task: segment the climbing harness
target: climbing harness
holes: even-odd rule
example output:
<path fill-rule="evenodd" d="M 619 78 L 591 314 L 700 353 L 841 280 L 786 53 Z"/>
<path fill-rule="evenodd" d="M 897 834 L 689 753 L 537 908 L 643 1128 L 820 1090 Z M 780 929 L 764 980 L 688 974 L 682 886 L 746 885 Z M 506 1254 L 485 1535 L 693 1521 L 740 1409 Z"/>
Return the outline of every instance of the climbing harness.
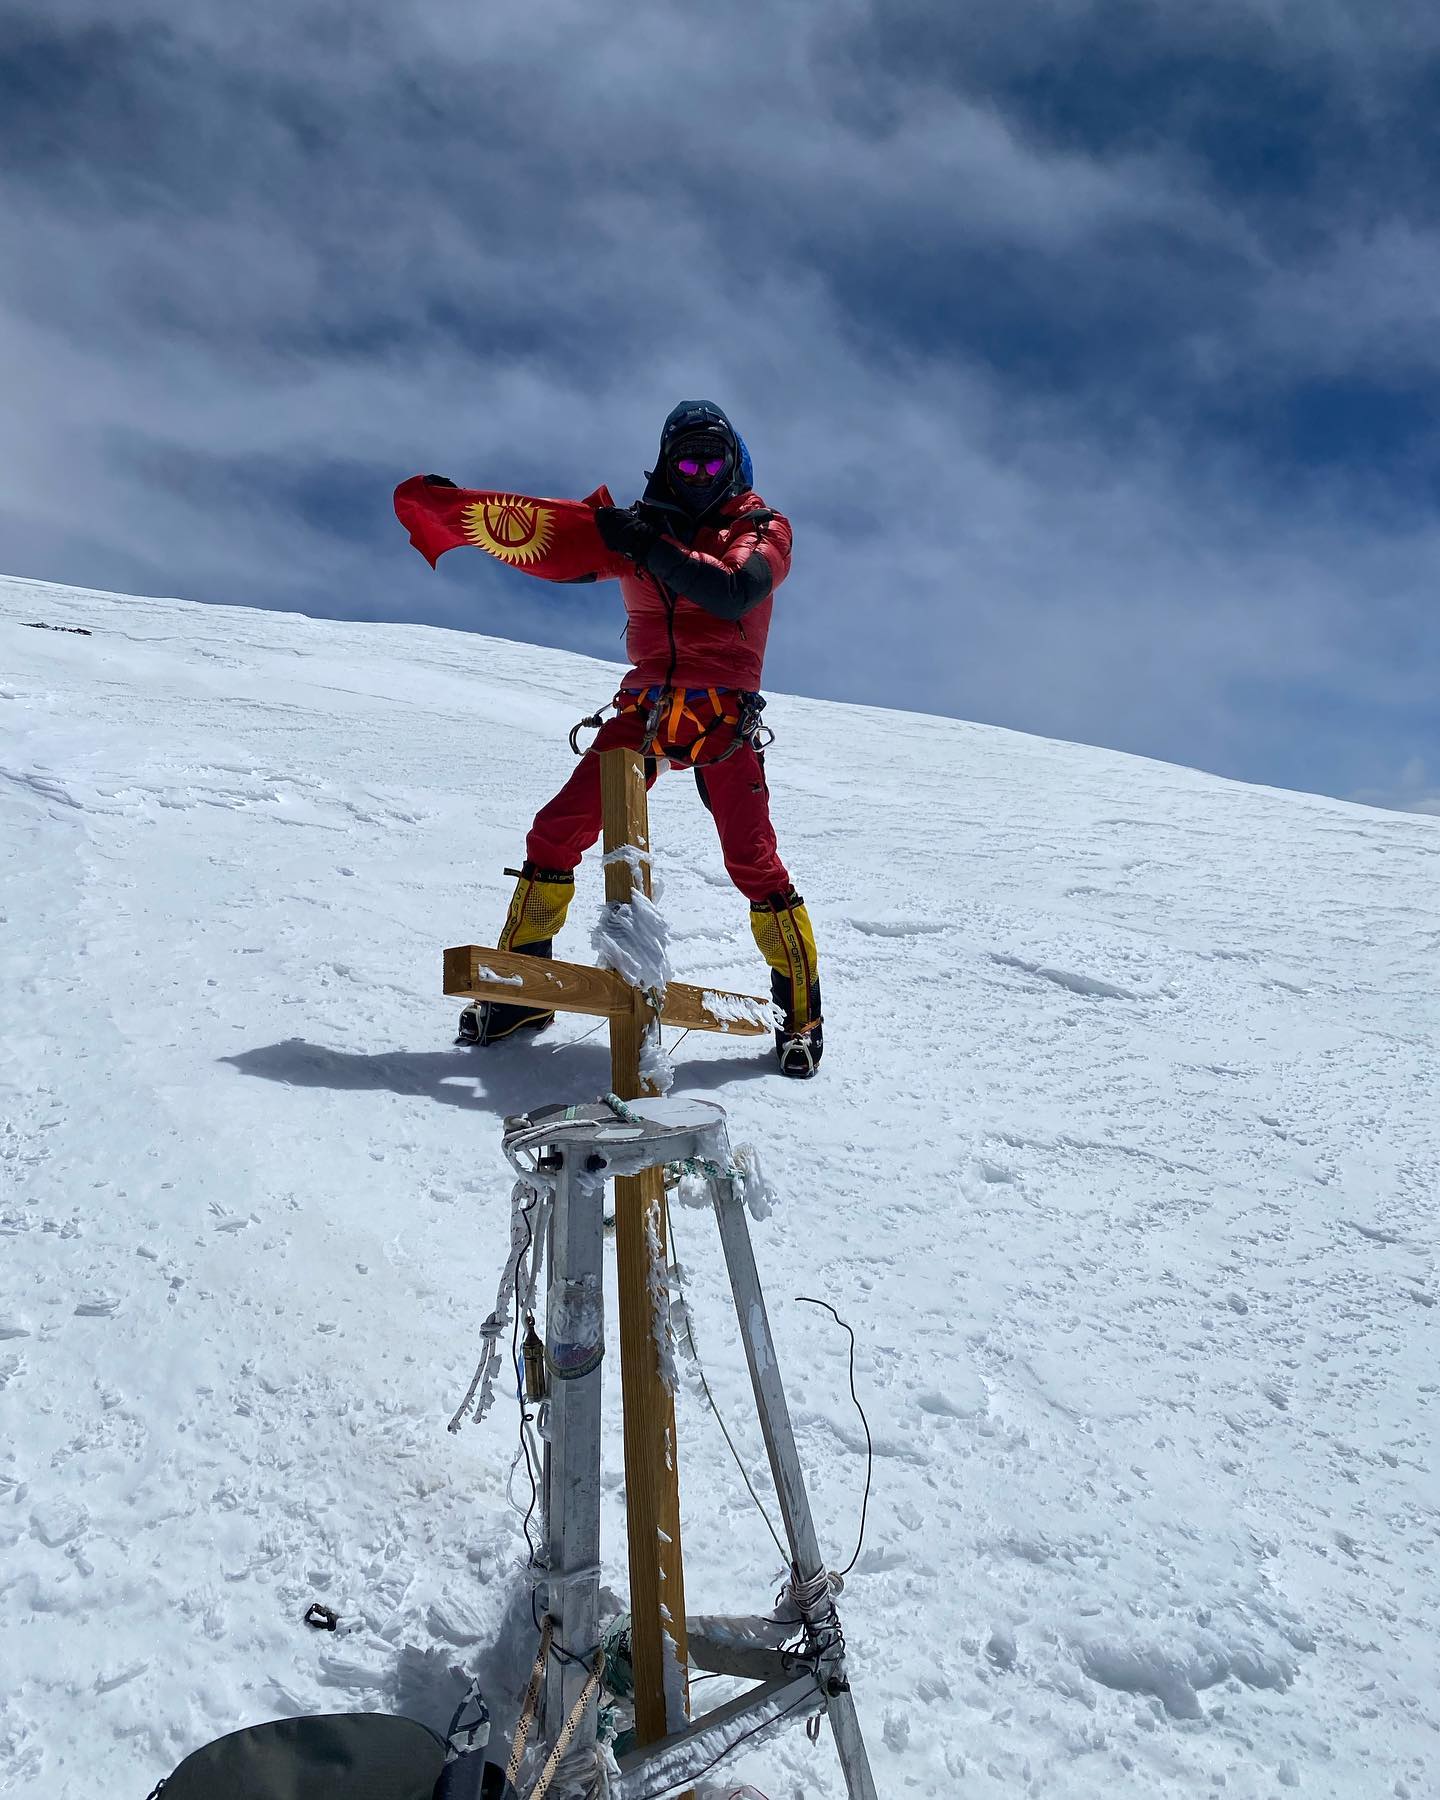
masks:
<path fill-rule="evenodd" d="M 760 754 L 774 741 L 774 734 L 760 719 L 767 702 L 760 692 L 714 688 L 675 688 L 654 686 L 641 690 L 621 689 L 605 707 L 575 723 L 568 736 L 572 752 L 579 757 L 593 752 L 594 744 L 582 747 L 578 739 L 583 730 L 601 730 L 607 708 L 618 718 L 631 713 L 644 713 L 642 755 L 662 757 L 675 764 L 708 769 L 728 759 L 747 743 Z M 713 758 L 701 755 L 710 735 L 727 727 L 731 729 L 731 742 Z M 693 735 L 684 736 L 685 726 L 693 726 Z M 709 717 L 701 716 L 708 704 Z"/>

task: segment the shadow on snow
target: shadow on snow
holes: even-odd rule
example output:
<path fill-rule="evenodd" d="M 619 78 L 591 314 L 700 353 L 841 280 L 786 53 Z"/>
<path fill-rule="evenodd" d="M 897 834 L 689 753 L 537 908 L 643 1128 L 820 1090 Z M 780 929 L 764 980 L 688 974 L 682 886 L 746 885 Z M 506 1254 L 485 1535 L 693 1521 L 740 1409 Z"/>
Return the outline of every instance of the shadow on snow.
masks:
<path fill-rule="evenodd" d="M 463 1048 L 417 1052 L 357 1053 L 293 1038 L 218 1059 L 247 1075 L 286 1086 L 348 1091 L 390 1092 L 405 1097 L 421 1097 L 502 1119 L 548 1103 L 570 1103 L 602 1097 L 610 1088 L 609 1053 L 601 1042 L 503 1044 L 484 1051 Z M 699 1092 L 774 1073 L 770 1044 L 756 1040 L 756 1053 L 677 1063 L 674 1092 Z"/>

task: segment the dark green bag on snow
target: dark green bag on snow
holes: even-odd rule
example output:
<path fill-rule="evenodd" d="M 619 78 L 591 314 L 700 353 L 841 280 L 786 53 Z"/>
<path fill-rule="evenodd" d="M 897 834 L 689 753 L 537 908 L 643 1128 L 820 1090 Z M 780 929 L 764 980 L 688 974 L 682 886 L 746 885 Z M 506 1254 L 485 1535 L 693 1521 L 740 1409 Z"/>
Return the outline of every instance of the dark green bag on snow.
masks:
<path fill-rule="evenodd" d="M 426 1726 L 408 1719 L 377 1713 L 353 1713 L 284 1719 L 238 1730 L 193 1752 L 155 1791 L 150 1800 L 489 1800 L 513 1793 L 503 1781 L 503 1772 L 479 1755 L 465 1755 L 445 1766 L 446 1742 Z"/>
<path fill-rule="evenodd" d="M 331 1800 L 432 1800 L 444 1764 L 445 1742 L 424 1724 L 376 1712 L 283 1719 L 239 1730 L 194 1751 L 160 1787 L 162 1800 Z"/>

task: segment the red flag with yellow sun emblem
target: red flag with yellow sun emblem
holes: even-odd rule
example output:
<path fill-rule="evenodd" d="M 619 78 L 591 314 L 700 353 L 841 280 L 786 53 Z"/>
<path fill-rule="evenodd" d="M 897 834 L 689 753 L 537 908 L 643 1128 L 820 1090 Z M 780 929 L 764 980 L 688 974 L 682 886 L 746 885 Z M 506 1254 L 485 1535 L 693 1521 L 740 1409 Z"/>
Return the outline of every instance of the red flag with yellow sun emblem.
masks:
<path fill-rule="evenodd" d="M 604 485 L 583 501 L 534 498 L 502 492 L 431 485 L 423 475 L 406 480 L 394 491 L 395 514 L 409 531 L 411 542 L 434 567 L 441 553 L 468 544 L 530 575 L 561 582 L 616 576 L 631 565 L 604 545 L 595 524 L 595 508 L 614 504 Z"/>

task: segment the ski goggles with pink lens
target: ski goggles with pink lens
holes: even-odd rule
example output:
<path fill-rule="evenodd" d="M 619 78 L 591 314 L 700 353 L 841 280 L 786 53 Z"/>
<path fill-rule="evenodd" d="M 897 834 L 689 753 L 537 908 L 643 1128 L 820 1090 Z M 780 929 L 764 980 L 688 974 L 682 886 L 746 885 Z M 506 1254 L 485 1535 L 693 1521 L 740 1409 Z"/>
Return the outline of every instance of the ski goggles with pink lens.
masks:
<path fill-rule="evenodd" d="M 708 456 L 682 455 L 672 459 L 671 467 L 685 480 L 713 480 L 723 472 L 729 461 L 728 455 L 722 453 Z"/>

